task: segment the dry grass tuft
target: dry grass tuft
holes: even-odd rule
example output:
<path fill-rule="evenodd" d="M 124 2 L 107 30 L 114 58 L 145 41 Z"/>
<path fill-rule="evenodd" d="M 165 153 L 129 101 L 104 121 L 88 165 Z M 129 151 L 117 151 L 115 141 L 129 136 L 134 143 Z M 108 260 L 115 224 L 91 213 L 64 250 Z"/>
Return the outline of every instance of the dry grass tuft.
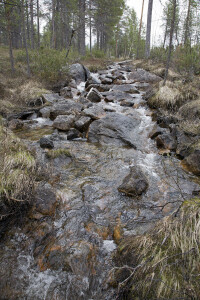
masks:
<path fill-rule="evenodd" d="M 29 153 L 23 144 L 20 139 L 18 139 L 7 129 L 0 126 L 0 176 L 0 207 L 4 203 L 13 204 L 13 203 L 29 201 L 32 199 L 35 185 L 36 165 L 34 157 Z"/>
<path fill-rule="evenodd" d="M 131 255 L 135 257 L 135 261 L 132 262 L 132 267 L 125 266 L 128 272 L 126 279 L 119 283 L 119 287 L 120 295 L 124 295 L 120 299 L 125 299 L 125 294 L 128 299 L 137 299 L 134 297 L 139 297 L 139 299 L 199 299 L 200 291 L 199 281 L 200 277 L 200 199 L 196 199 L 185 201 L 176 215 L 167 217 L 161 222 L 149 233 L 142 236 L 136 236 L 131 239 L 127 239 L 122 242 L 121 247 L 120 255 Z M 120 278 L 120 272 L 124 267 L 118 268 L 117 279 Z"/>
<path fill-rule="evenodd" d="M 182 118 L 187 119 L 193 120 L 196 119 L 198 120 L 200 117 L 200 97 L 199 99 L 192 101 L 189 102 L 185 104 L 179 109 L 178 113 Z"/>
<path fill-rule="evenodd" d="M 46 155 L 49 159 L 53 159 L 63 156 L 67 157 L 71 157 L 72 156 L 69 150 L 62 148 L 54 150 L 49 150 L 46 154 Z"/>

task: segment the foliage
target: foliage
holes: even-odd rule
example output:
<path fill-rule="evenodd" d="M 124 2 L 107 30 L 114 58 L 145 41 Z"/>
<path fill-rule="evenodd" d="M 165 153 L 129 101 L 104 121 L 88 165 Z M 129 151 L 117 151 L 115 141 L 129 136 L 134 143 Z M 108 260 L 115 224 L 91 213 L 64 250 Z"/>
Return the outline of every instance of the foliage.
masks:
<path fill-rule="evenodd" d="M 66 78 L 66 77 L 68 73 L 67 67 L 63 69 L 63 66 L 66 66 L 66 52 L 65 50 L 59 51 L 59 50 L 44 48 L 42 48 L 38 50 L 33 50 L 29 51 L 30 61 L 30 66 L 32 74 L 33 74 L 39 78 L 46 81 L 50 83 L 56 82 L 57 80 Z M 24 50 L 20 50 L 17 55 L 17 59 L 16 57 L 17 62 L 25 63 L 26 59 L 26 54 Z"/>
<path fill-rule="evenodd" d="M 151 232 L 141 236 L 136 236 L 123 241 L 120 246 L 120 255 L 132 255 L 135 259 L 132 266 L 119 267 L 115 275 L 117 281 L 120 277 L 120 273 L 125 269 L 127 270 L 127 278 L 119 283 L 121 299 L 136 299 L 137 296 L 141 299 L 199 299 L 200 289 L 199 285 L 200 251 L 200 199 L 195 199 L 184 202 L 178 212 L 172 216 L 166 217 L 163 221 L 159 222 L 155 228 Z"/>
<path fill-rule="evenodd" d="M 165 62 L 167 58 L 167 50 L 165 48 L 161 47 L 157 47 L 159 46 L 155 47 L 154 47 L 151 49 L 150 56 L 151 59 L 156 62 Z"/>

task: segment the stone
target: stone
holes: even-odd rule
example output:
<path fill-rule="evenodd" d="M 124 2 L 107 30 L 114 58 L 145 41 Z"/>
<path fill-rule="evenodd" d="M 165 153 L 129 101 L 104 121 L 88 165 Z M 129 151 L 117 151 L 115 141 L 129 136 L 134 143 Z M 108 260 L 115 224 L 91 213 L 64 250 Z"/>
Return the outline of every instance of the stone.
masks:
<path fill-rule="evenodd" d="M 158 135 L 156 138 L 156 143 L 158 148 L 166 149 L 171 151 L 175 151 L 177 146 L 177 145 L 176 141 L 172 135 L 165 133 L 161 135 Z"/>
<path fill-rule="evenodd" d="M 143 69 L 138 69 L 134 71 L 133 71 L 128 75 L 128 79 L 134 80 L 136 82 L 143 82 L 152 83 L 156 83 L 162 80 L 162 78 Z"/>
<path fill-rule="evenodd" d="M 91 118 L 89 117 L 84 116 L 82 117 L 78 120 L 75 122 L 75 126 L 78 130 L 82 132 L 87 130 L 91 121 Z"/>
<path fill-rule="evenodd" d="M 84 82 L 87 81 L 88 78 L 90 73 L 88 69 L 82 65 L 78 63 L 74 64 L 73 63 L 70 67 L 70 72 L 69 72 L 71 77 L 76 81 L 76 83 Z"/>
<path fill-rule="evenodd" d="M 133 94 L 135 93 L 139 94 L 139 92 L 133 84 L 124 84 L 122 85 L 114 85 L 112 88 L 113 91 L 117 90 L 117 91 Z"/>
<path fill-rule="evenodd" d="M 103 93 L 104 98 L 105 96 L 105 101 L 108 102 L 121 101 L 126 100 L 130 100 L 130 102 L 133 98 L 132 96 L 124 92 L 119 91 L 115 90 L 114 91 L 110 91 Z"/>
<path fill-rule="evenodd" d="M 28 104 L 28 106 L 33 107 L 38 106 L 42 106 L 44 103 L 43 99 L 41 98 L 43 97 L 38 97 L 40 98 L 30 100 Z"/>
<path fill-rule="evenodd" d="M 134 103 L 134 99 L 130 99 L 132 100 L 124 100 L 120 102 L 120 106 L 129 107 L 133 107 Z"/>
<path fill-rule="evenodd" d="M 113 71 L 112 73 L 114 77 L 115 75 L 115 80 L 126 80 L 125 76 L 123 75 L 124 74 L 118 71 Z"/>
<path fill-rule="evenodd" d="M 123 145 L 127 145 L 131 146 L 135 148 L 140 144 L 140 142 L 136 133 L 137 128 L 141 121 L 133 116 L 127 116 L 123 115 L 113 112 L 100 119 L 95 121 L 90 125 L 88 133 L 88 140 L 89 142 L 105 144 Z"/>
<path fill-rule="evenodd" d="M 73 93 L 72 95 L 71 87 L 65 87 L 61 89 L 60 94 L 62 97 L 67 98 L 73 98 Z"/>
<path fill-rule="evenodd" d="M 39 142 L 40 142 L 40 147 L 43 148 L 53 149 L 54 147 L 53 141 L 51 139 L 44 137 L 42 137 Z"/>
<path fill-rule="evenodd" d="M 100 92 L 104 92 L 109 91 L 112 87 L 112 85 L 97 84 L 92 84 L 90 85 L 86 88 L 87 93 L 89 91 L 90 91 L 91 88 L 95 88 Z"/>
<path fill-rule="evenodd" d="M 56 195 L 53 189 L 50 184 L 46 183 L 42 183 L 37 187 L 35 193 L 35 197 L 33 205 L 33 211 L 35 211 L 43 215 L 47 215 L 51 216 L 54 215 L 57 203 L 57 200 Z"/>
<path fill-rule="evenodd" d="M 76 138 L 79 138 L 80 137 L 80 133 L 77 129 L 73 128 L 71 128 L 67 133 L 67 140 L 72 140 Z"/>
<path fill-rule="evenodd" d="M 32 111 L 24 111 L 19 113 L 9 114 L 7 116 L 7 120 L 10 121 L 14 119 L 16 119 L 27 120 L 31 115 L 35 114 L 35 110 L 30 110 Z"/>
<path fill-rule="evenodd" d="M 99 84 L 102 82 L 96 78 L 92 76 L 89 76 L 89 77 L 86 82 L 85 87 L 86 88 L 92 84 Z"/>
<path fill-rule="evenodd" d="M 9 129 L 14 130 L 22 129 L 24 125 L 23 121 L 22 121 L 18 119 L 14 119 L 10 121 L 9 120 L 8 125 Z"/>
<path fill-rule="evenodd" d="M 118 191 L 123 193 L 127 195 L 128 196 L 136 197 L 142 195 L 147 189 L 149 185 L 148 186 L 148 182 L 145 176 L 141 170 L 134 167 L 131 167 L 129 175 L 125 177 L 122 183 L 118 188 Z"/>
<path fill-rule="evenodd" d="M 159 135 L 163 133 L 163 129 L 162 129 L 158 126 L 155 124 L 151 132 L 150 132 L 148 137 L 152 139 L 154 139 Z"/>
<path fill-rule="evenodd" d="M 92 119 L 97 120 L 105 116 L 106 114 L 102 106 L 101 104 L 101 106 L 97 105 L 96 105 L 94 106 L 93 106 L 89 108 L 83 110 L 83 114 L 86 116 L 90 117 Z"/>
<path fill-rule="evenodd" d="M 110 78 L 104 77 L 99 78 L 101 79 L 101 83 L 104 84 L 112 84 L 113 80 Z"/>
<path fill-rule="evenodd" d="M 96 103 L 101 101 L 102 97 L 98 90 L 94 88 L 92 88 L 89 92 L 87 96 L 87 99 L 91 101 L 91 102 L 95 102 Z"/>
<path fill-rule="evenodd" d="M 60 130 L 64 131 L 68 131 L 71 127 L 73 127 L 76 117 L 73 115 L 59 115 L 59 117 L 58 115 L 54 121 L 53 126 L 53 127 Z"/>
<path fill-rule="evenodd" d="M 191 153 L 191 145 L 195 142 L 195 138 L 191 136 L 186 135 L 184 132 L 177 130 L 176 131 L 175 135 L 177 140 L 177 145 L 176 154 L 181 158 L 183 158 L 187 156 Z"/>
<path fill-rule="evenodd" d="M 41 109 L 40 108 L 39 115 L 40 116 L 44 118 L 50 118 L 51 111 L 51 107 L 45 107 Z"/>
<path fill-rule="evenodd" d="M 65 100 L 56 105 L 54 105 L 51 107 L 50 118 L 54 120 L 57 116 L 62 115 L 79 114 L 82 110 L 84 106 L 82 104 L 69 99 L 65 99 Z"/>
<path fill-rule="evenodd" d="M 42 94 L 42 96 L 41 96 L 44 102 L 44 103 L 48 102 L 52 104 L 56 102 L 57 102 L 62 99 L 59 95 L 58 93 L 50 93 L 52 94 L 48 93 L 50 94 Z"/>
<path fill-rule="evenodd" d="M 198 176 L 200 176 L 200 150 L 198 149 L 196 149 L 195 151 L 185 158 L 184 159 L 182 163 L 186 166 L 189 171 Z"/>

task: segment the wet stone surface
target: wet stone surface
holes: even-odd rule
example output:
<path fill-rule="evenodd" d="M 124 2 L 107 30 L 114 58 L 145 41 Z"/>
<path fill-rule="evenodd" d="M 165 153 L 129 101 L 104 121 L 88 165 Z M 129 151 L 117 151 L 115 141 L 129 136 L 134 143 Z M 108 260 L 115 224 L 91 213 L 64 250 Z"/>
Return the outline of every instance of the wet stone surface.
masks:
<path fill-rule="evenodd" d="M 0 299 L 18 300 L 54 300 L 79 299 L 112 300 L 116 298 L 116 289 L 108 284 L 109 271 L 114 267 L 113 255 L 117 248 L 117 244 L 122 237 L 137 234 L 142 234 L 154 225 L 156 221 L 176 210 L 183 199 L 193 197 L 199 190 L 199 186 L 195 181 L 193 176 L 183 171 L 178 160 L 172 156 L 164 156 L 159 155 L 155 140 L 149 138 L 155 128 L 155 124 L 150 117 L 151 113 L 146 106 L 141 106 L 144 85 L 137 84 L 137 92 L 134 85 L 129 86 L 128 76 L 138 80 L 138 74 L 131 74 L 132 69 L 126 69 L 122 63 L 111 66 L 106 70 L 99 73 L 111 79 L 117 78 L 123 81 L 120 89 L 115 89 L 105 94 L 105 89 L 99 89 L 103 96 L 100 103 L 95 103 L 89 108 L 84 108 L 82 103 L 87 96 L 84 89 L 85 83 L 79 83 L 73 100 L 67 100 L 65 104 L 56 94 L 54 104 L 54 96 L 47 96 L 53 103 L 49 112 L 55 112 L 55 116 L 65 115 L 69 116 L 71 108 L 76 117 L 70 126 L 75 126 L 83 135 L 68 141 L 68 132 L 58 130 L 53 128 L 49 115 L 41 112 L 44 118 L 36 118 L 35 123 L 24 136 L 24 142 L 36 153 L 38 162 L 41 167 L 41 173 L 45 174 L 47 180 L 38 184 L 37 200 L 33 208 L 23 221 L 23 223 L 9 229 L 0 245 Z M 144 183 L 138 193 L 128 195 L 118 187 L 123 186 L 125 179 L 130 179 L 129 183 L 133 180 L 136 173 L 130 174 L 136 168 L 141 171 L 135 180 L 142 179 Z M 39 140 L 42 136 L 53 140 L 54 146 L 53 150 L 40 148 Z M 122 100 L 130 101 L 132 99 L 137 106 L 131 107 L 119 106 Z M 99 74 L 91 74 L 98 82 Z M 111 97 L 107 102 L 103 100 L 104 96 Z M 151 76 L 141 71 L 139 75 Z M 45 125 L 52 130 L 48 134 Z M 89 83 L 95 81 L 91 77 Z M 23 138 L 23 128 L 20 134 Z"/>

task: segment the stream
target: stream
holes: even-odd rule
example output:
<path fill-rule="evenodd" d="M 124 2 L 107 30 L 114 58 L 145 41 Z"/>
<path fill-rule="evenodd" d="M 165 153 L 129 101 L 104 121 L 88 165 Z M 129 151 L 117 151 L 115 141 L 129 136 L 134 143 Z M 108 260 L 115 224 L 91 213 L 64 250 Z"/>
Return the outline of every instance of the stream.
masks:
<path fill-rule="evenodd" d="M 92 119 L 88 132 L 79 137 L 68 141 L 66 133 L 52 127 L 54 121 L 37 114 L 32 117 L 32 126 L 17 133 L 35 154 L 43 169 L 50 174 L 48 181 L 43 183 L 44 189 L 51 190 L 51 195 L 56 193 L 56 207 L 52 199 L 52 212 L 44 214 L 39 211 L 33 211 L 19 224 L 9 230 L 0 245 L 0 299 L 19 300 L 79 300 L 112 300 L 116 298 L 117 290 L 109 284 L 109 272 L 115 265 L 113 257 L 117 249 L 117 244 L 122 237 L 142 234 L 151 228 L 159 220 L 177 210 L 181 202 L 185 199 L 191 198 L 199 188 L 194 176 L 184 171 L 181 167 L 180 162 L 173 154 L 164 156 L 159 153 L 154 140 L 150 139 L 149 136 L 156 124 L 152 119 L 152 112 L 147 106 L 143 98 L 144 92 L 144 84 L 131 83 L 138 91 L 127 93 L 128 101 L 133 105 L 120 105 L 122 101 L 114 100 L 110 102 L 102 100 L 83 110 L 99 109 L 98 116 Z M 138 167 L 144 175 L 148 182 L 148 190 L 136 197 L 131 197 L 117 191 L 123 180 L 130 172 L 131 167 Z M 69 156 L 62 155 L 51 159 L 46 155 L 49 150 L 40 147 L 38 140 L 43 135 L 51 138 L 54 144 L 54 149 L 64 149 L 70 152 Z M 130 85 L 129 73 L 120 65 L 116 63 L 106 69 L 103 76 L 112 76 L 113 71 L 121 72 L 124 78 L 120 83 L 121 87 Z M 86 98 L 84 82 L 72 90 L 74 98 L 77 104 L 81 96 Z M 93 78 L 99 79 L 100 74 L 92 74 Z M 109 90 L 101 93 L 104 99 Z M 106 123 L 106 132 L 104 126 L 103 119 Z"/>

